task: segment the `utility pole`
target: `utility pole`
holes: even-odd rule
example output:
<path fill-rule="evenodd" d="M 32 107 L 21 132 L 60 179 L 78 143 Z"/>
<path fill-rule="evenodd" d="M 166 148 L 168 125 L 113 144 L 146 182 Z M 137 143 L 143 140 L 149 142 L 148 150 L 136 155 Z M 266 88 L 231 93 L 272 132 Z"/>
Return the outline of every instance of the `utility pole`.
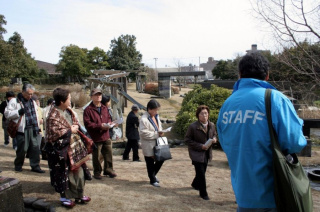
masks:
<path fill-rule="evenodd" d="M 155 69 L 157 72 L 157 63 L 156 62 L 158 58 L 153 58 L 155 61 Z"/>

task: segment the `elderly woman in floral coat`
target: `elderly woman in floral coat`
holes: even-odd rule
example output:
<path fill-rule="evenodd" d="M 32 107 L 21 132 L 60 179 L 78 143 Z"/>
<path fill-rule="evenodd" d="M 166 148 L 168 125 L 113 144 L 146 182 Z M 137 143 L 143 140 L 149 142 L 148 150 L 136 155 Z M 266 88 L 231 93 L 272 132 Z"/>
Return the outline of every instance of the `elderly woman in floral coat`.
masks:
<path fill-rule="evenodd" d="M 74 113 L 70 108 L 71 100 L 70 92 L 68 90 L 57 88 L 53 92 L 55 103 L 50 109 L 46 122 L 46 149 L 48 156 L 48 163 L 50 171 L 51 184 L 60 195 L 61 196 L 60 200 L 62 205 L 66 207 L 71 208 L 75 206 L 75 203 L 85 203 L 91 200 L 89 197 L 83 195 L 86 175 L 90 179 L 90 173 L 85 163 L 89 158 L 85 147 L 78 133 L 79 125 Z M 72 201 L 71 198 L 75 198 L 75 201 Z"/>

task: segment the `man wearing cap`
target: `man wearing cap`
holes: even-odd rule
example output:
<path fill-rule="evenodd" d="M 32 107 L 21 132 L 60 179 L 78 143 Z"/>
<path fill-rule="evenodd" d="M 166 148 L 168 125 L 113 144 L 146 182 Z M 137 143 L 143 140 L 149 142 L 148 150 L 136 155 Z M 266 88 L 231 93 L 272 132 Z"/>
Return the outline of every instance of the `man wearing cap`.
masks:
<path fill-rule="evenodd" d="M 106 106 L 101 104 L 102 96 L 102 92 L 100 88 L 96 88 L 92 90 L 91 95 L 92 102 L 85 108 L 83 116 L 84 124 L 90 136 L 95 143 L 97 147 L 92 154 L 92 158 L 94 173 L 94 178 L 99 180 L 103 178 L 101 177 L 102 167 L 99 159 L 103 156 L 104 164 L 104 168 L 103 170 L 104 174 L 112 178 L 117 176 L 113 169 L 112 156 L 112 152 L 109 151 L 110 147 L 112 147 L 112 142 L 110 138 L 109 131 L 110 126 L 112 123 L 110 115 Z"/>
<path fill-rule="evenodd" d="M 128 114 L 126 122 L 126 136 L 128 140 L 126 145 L 125 150 L 123 154 L 123 160 L 129 160 L 129 155 L 131 148 L 133 152 L 133 161 L 140 162 L 138 152 L 139 145 L 138 142 L 140 138 L 139 135 L 139 130 L 138 132 L 139 125 L 138 112 L 139 108 L 135 103 L 131 108 L 131 112 Z"/>
<path fill-rule="evenodd" d="M 6 93 L 6 100 L 1 103 L 0 108 L 0 113 L 3 115 L 2 120 L 2 127 L 4 131 L 4 146 L 7 147 L 9 145 L 10 141 L 9 135 L 7 131 L 8 122 L 4 114 L 5 108 L 7 107 L 8 103 L 11 99 L 15 97 L 15 95 L 13 91 L 9 91 L 7 92 Z M 14 138 L 12 139 L 13 147 L 16 151 L 16 139 Z"/>

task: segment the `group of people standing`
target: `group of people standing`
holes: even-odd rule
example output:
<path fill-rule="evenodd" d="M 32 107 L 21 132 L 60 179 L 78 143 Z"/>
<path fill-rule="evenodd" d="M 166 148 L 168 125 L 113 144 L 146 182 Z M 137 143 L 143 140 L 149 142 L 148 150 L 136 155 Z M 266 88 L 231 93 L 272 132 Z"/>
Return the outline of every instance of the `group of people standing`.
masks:
<path fill-rule="evenodd" d="M 210 121 L 210 108 L 204 104 L 197 107 L 195 114 L 197 120 L 190 125 L 185 136 L 185 142 L 188 146 L 189 155 L 195 170 L 195 176 L 190 186 L 199 191 L 200 197 L 205 200 L 210 199 L 206 189 L 206 172 L 208 163 L 212 158 L 212 144 L 217 142 L 217 135 L 223 149 L 226 153 L 231 171 L 231 180 L 238 206 L 237 212 L 273 212 L 277 211 L 273 194 L 272 152 L 264 103 L 264 93 L 267 88 L 273 89 L 271 110 L 274 129 L 278 136 L 281 149 L 287 153 L 298 152 L 307 144 L 302 132 L 303 122 L 297 115 L 290 101 L 267 82 L 269 75 L 267 59 L 257 53 L 250 53 L 243 57 L 239 64 L 239 79 L 234 86 L 233 94 L 226 100 L 220 111 L 217 123 L 217 134 L 215 124 Z M 91 180 L 91 175 L 86 165 L 86 159 L 80 161 L 78 166 L 74 167 L 70 157 L 77 157 L 82 154 L 80 141 L 82 135 L 79 121 L 76 114 L 71 108 L 71 98 L 69 90 L 58 88 L 53 91 L 54 104 L 47 110 L 45 117 L 45 137 L 51 183 L 60 195 L 61 204 L 71 208 L 77 203 L 87 203 L 92 199 L 84 194 L 85 180 Z M 35 88 L 29 84 L 25 84 L 16 99 L 12 93 L 7 93 L 6 110 L 2 111 L 5 115 L 3 123 L 7 123 L 5 119 L 12 119 L 16 121 L 22 116 L 16 139 L 16 158 L 14 162 L 16 171 L 21 171 L 26 153 L 28 153 L 32 172 L 44 173 L 39 164 L 39 144 L 36 139 L 39 132 L 39 118 L 36 111 L 38 106 L 32 98 Z M 127 118 L 126 133 L 128 140 L 122 159 L 128 161 L 131 148 L 133 152 L 133 161 L 141 162 L 138 151 L 140 141 L 151 186 L 160 187 L 160 180 L 156 177 L 164 162 L 155 160 L 153 148 L 156 144 L 156 139 L 164 135 L 158 112 L 161 105 L 155 100 L 150 100 L 147 105 L 147 109 L 139 120 L 138 116 L 139 106 L 133 105 Z M 83 116 L 84 125 L 95 146 L 92 156 L 94 178 L 100 180 L 104 174 L 112 178 L 117 176 L 113 169 L 112 154 L 112 142 L 110 138 L 111 129 L 117 125 L 113 120 L 110 108 L 110 98 L 103 97 L 101 89 L 92 89 L 91 96 L 92 102 L 85 108 Z M 8 144 L 8 137 L 5 133 L 5 144 Z M 103 160 L 104 166 L 100 166 Z"/>

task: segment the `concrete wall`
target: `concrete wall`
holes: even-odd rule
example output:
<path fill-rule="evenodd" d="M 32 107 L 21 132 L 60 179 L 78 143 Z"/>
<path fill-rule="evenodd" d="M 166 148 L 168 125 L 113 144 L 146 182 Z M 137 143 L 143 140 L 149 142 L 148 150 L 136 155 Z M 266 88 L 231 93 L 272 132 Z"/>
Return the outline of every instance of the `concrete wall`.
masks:
<path fill-rule="evenodd" d="M 170 98 L 171 98 L 171 83 L 170 76 L 158 76 L 158 84 L 159 94 L 161 97 Z"/>

